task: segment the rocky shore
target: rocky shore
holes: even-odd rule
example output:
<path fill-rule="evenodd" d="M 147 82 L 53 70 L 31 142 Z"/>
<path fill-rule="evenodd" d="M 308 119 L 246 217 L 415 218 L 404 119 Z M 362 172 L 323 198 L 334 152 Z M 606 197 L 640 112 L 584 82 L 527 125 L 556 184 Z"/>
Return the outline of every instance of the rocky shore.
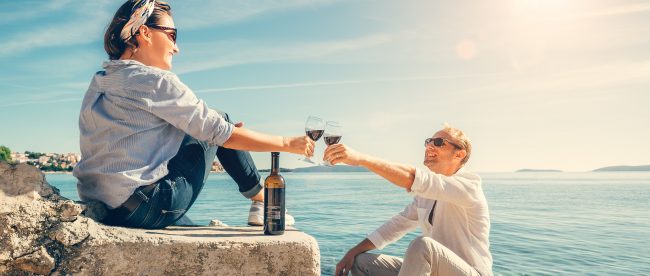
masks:
<path fill-rule="evenodd" d="M 320 252 L 315 238 L 291 228 L 280 236 L 264 236 L 260 227 L 238 227 L 216 226 L 194 227 L 170 227 L 158 230 L 133 229 L 107 226 L 95 221 L 106 214 L 101 204 L 86 204 L 69 200 L 60 196 L 57 189 L 49 185 L 38 168 L 25 164 L 13 165 L 0 161 L 0 275 L 58 275 L 62 274 L 93 275 L 135 274 L 140 275 L 320 275 Z"/>

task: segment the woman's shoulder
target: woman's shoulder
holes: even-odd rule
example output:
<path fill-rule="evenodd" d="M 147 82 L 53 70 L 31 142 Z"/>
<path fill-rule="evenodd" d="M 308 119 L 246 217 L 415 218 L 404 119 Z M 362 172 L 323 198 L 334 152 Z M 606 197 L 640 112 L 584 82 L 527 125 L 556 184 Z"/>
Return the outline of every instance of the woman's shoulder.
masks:
<path fill-rule="evenodd" d="M 149 66 L 139 63 L 135 64 L 132 64 L 124 68 L 125 72 L 129 78 L 134 78 L 149 79 L 161 81 L 174 81 L 178 79 L 176 75 L 170 71 L 160 69 L 152 66 Z"/>
<path fill-rule="evenodd" d="M 136 64 L 125 67 L 123 73 L 126 79 L 127 87 L 132 88 L 149 90 L 152 89 L 156 90 L 161 88 L 176 87 L 182 85 L 181 81 L 178 79 L 177 75 L 170 71 L 160 69 L 153 67 L 140 64 Z"/>

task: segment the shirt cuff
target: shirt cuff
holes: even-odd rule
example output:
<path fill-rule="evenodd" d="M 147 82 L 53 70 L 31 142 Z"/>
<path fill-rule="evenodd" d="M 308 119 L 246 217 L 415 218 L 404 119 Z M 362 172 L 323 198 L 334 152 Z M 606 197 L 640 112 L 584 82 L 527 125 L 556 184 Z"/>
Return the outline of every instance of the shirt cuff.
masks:
<path fill-rule="evenodd" d="M 223 146 L 225 143 L 231 136 L 234 130 L 234 125 L 231 123 L 227 122 L 225 118 L 217 114 L 218 118 L 216 124 L 216 128 L 214 131 L 214 135 L 212 140 L 212 144 L 219 146 Z"/>
<path fill-rule="evenodd" d="M 415 176 L 414 181 L 410 189 L 407 189 L 408 193 L 414 196 L 416 195 L 423 190 L 424 190 L 424 181 L 426 172 L 425 172 L 418 168 L 415 168 Z"/>
<path fill-rule="evenodd" d="M 384 238 L 377 232 L 379 231 L 375 231 L 373 232 L 367 236 L 367 239 L 371 241 L 376 248 L 376 249 L 380 250 L 384 248 L 386 245 Z"/>

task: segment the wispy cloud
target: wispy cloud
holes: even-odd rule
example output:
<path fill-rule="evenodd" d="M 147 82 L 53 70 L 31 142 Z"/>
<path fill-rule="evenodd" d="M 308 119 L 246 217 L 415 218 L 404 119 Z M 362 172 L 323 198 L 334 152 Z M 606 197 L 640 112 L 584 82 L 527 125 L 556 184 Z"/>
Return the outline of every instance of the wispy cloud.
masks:
<path fill-rule="evenodd" d="M 175 17 L 175 21 L 181 26 L 186 29 L 194 29 L 209 26 L 216 26 L 234 22 L 238 22 L 253 18 L 257 16 L 269 13 L 293 9 L 317 6 L 336 2 L 336 0 L 261 0 L 253 1 L 249 0 L 231 1 L 227 0 L 213 1 L 191 1 L 185 0 L 172 3 L 175 14 L 181 14 L 186 15 Z"/>
<path fill-rule="evenodd" d="M 73 0 L 52 0 L 48 1 L 7 1 L 1 4 L 0 5 L 1 10 L 0 13 L 0 23 L 11 23 L 27 21 L 48 15 L 48 13 L 59 10 L 68 5 Z"/>
<path fill-rule="evenodd" d="M 204 43 L 184 46 L 193 55 L 184 62 L 175 67 L 175 71 L 180 74 L 184 74 L 237 65 L 270 62 L 304 60 L 342 52 L 363 49 L 390 42 L 394 39 L 391 35 L 385 34 L 376 34 L 348 40 L 307 43 L 300 43 L 289 45 L 269 45 L 259 46 L 260 43 L 250 42 L 234 43 L 230 42 L 208 43 Z M 219 52 L 213 49 L 221 49 Z"/>
<path fill-rule="evenodd" d="M 13 35 L 2 36 L 4 39 L 0 41 L 0 58 L 41 48 L 73 45 L 91 42 L 102 39 L 104 28 L 110 19 L 110 13 L 108 10 L 108 1 L 94 1 L 70 4 L 66 1 L 59 1 L 53 8 L 70 8 L 68 19 L 61 23 L 47 24 L 29 24 L 34 26 L 29 30 L 24 30 Z M 39 9 L 30 17 L 34 17 L 48 12 L 48 9 Z M 33 12 L 25 12 L 30 14 Z"/>
<path fill-rule="evenodd" d="M 533 99 L 544 99 L 537 103 L 542 105 L 554 101 L 561 101 L 569 99 L 581 99 L 592 98 L 596 95 L 600 95 L 616 97 L 622 92 L 632 92 L 636 90 L 622 87 L 638 84 L 650 83 L 647 77 L 650 73 L 650 60 L 623 62 L 608 64 L 585 66 L 572 69 L 541 72 L 528 72 L 524 73 L 514 72 L 478 85 L 471 85 L 458 91 L 462 97 L 470 97 L 477 106 L 496 105 L 508 102 L 516 106 L 520 101 L 529 102 Z M 426 104 L 416 103 L 424 106 Z"/>
<path fill-rule="evenodd" d="M 81 98 L 77 96 L 78 97 L 68 98 L 49 99 L 39 100 L 32 100 L 17 102 L 4 103 L 0 103 L 0 107 L 6 107 L 21 106 L 26 105 L 47 104 L 55 103 L 70 102 L 79 101 L 83 100 Z"/>
<path fill-rule="evenodd" d="M 583 19 L 604 17 L 613 16 L 619 16 L 640 13 L 650 12 L 650 3 L 636 3 L 632 4 L 629 4 L 613 6 L 606 8 L 584 12 L 578 13 L 563 19 Z"/>
<path fill-rule="evenodd" d="M 0 86 L 10 87 L 14 88 L 18 88 L 28 90 L 41 90 L 41 88 L 30 86 L 23 85 L 11 83 L 11 82 L 0 81 Z"/>
<path fill-rule="evenodd" d="M 243 86 L 223 88 L 200 89 L 194 91 L 197 93 L 212 93 L 233 91 L 252 90 L 263 90 L 283 88 L 299 88 L 308 87 L 331 86 L 366 83 L 400 82 L 416 81 L 427 80 L 456 79 L 480 77 L 494 76 L 503 74 L 483 74 L 471 75 L 450 75 L 428 76 L 417 76 L 397 78 L 374 79 L 356 80 L 327 81 L 321 82 L 311 82 L 293 83 L 281 84 L 265 85 Z"/>

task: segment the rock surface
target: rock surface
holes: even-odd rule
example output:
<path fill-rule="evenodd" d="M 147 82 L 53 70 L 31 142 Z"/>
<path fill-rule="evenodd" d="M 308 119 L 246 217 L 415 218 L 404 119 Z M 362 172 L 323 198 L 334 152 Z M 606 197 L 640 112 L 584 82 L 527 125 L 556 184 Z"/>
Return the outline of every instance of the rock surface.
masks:
<path fill-rule="evenodd" d="M 193 227 L 170 227 L 160 230 L 133 229 L 107 226 L 92 220 L 106 214 L 95 204 L 79 204 L 60 196 L 57 189 L 47 183 L 43 174 L 37 168 L 23 164 L 14 166 L 0 161 L 0 275 L 68 274 L 81 275 L 119 275 L 123 274 L 154 275 L 320 275 L 320 254 L 316 239 L 295 229 L 288 229 L 282 236 L 264 236 L 261 227 L 239 227 L 217 226 Z"/>

